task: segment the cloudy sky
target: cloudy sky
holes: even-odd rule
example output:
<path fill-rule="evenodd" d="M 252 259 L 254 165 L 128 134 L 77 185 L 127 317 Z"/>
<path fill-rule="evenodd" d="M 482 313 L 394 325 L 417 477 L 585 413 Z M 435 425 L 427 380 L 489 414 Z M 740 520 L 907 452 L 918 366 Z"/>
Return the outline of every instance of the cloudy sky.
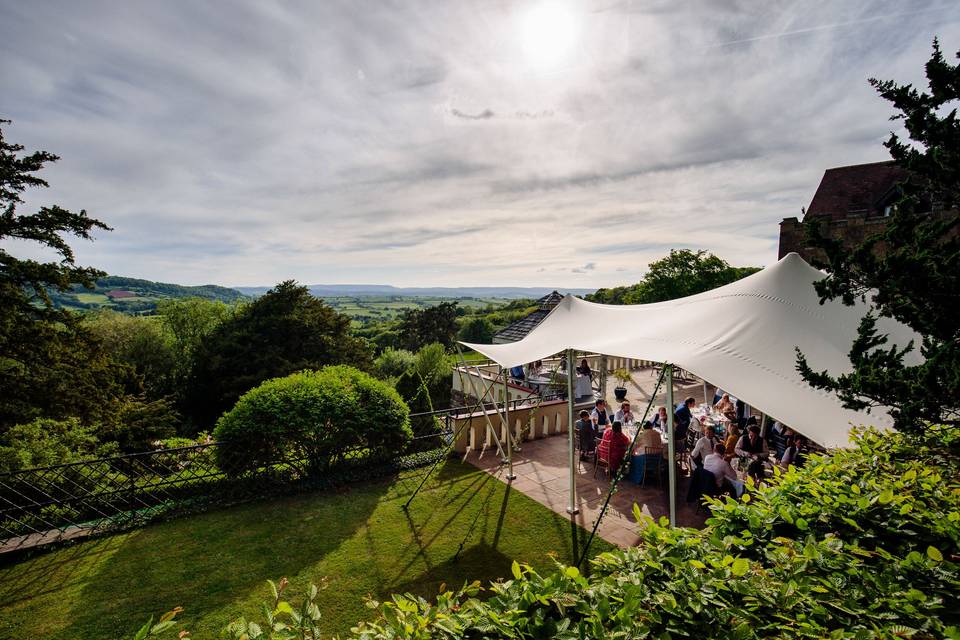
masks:
<path fill-rule="evenodd" d="M 31 206 L 52 202 L 91 213 L 116 229 L 77 246 L 78 259 L 112 273 L 188 284 L 267 285 L 291 277 L 306 283 L 386 283 L 398 285 L 466 285 L 607 286 L 637 281 L 649 263 L 674 247 L 705 248 L 736 264 L 766 265 L 776 260 L 778 223 L 807 205 L 826 167 L 886 159 L 881 143 L 892 126 L 889 108 L 865 82 L 871 76 L 918 82 L 935 34 L 949 53 L 960 49 L 960 3 L 949 0 L 916 1 L 802 0 L 605 1 L 355 2 L 104 2 L 0 0 L 0 116 L 14 120 L 6 139 L 59 153 L 61 161 L 45 173 L 52 188 L 30 197 Z"/>

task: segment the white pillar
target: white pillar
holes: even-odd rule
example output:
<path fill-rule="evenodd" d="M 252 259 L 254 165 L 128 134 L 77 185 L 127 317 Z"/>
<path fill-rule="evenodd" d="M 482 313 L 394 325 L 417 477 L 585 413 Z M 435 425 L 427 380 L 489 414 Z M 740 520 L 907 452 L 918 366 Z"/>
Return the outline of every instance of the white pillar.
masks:
<path fill-rule="evenodd" d="M 567 512 L 571 514 L 579 513 L 576 500 L 576 480 L 577 464 L 575 447 L 574 422 L 575 384 L 574 386 L 575 370 L 575 353 L 573 349 L 567 349 L 567 369 L 568 381 L 567 385 L 568 397 L 568 443 L 569 465 L 569 498 Z"/>
<path fill-rule="evenodd" d="M 667 417 L 668 463 L 669 505 L 669 520 L 672 527 L 676 527 L 676 471 L 674 425 L 673 369 L 672 365 L 666 364 Z"/>
<path fill-rule="evenodd" d="M 507 451 L 508 472 L 506 478 L 509 482 L 517 478 L 513 472 L 512 455 L 514 437 L 510 428 L 509 411 L 509 406 L 510 400 L 508 380 L 508 370 L 501 367 L 501 372 L 503 376 L 503 389 L 505 398 L 504 405 L 504 424 L 506 428 L 506 440 L 505 444 Z"/>
<path fill-rule="evenodd" d="M 703 379 L 703 384 L 704 404 L 709 405 L 713 403 L 711 403 L 708 398 L 708 388 L 707 381 Z"/>

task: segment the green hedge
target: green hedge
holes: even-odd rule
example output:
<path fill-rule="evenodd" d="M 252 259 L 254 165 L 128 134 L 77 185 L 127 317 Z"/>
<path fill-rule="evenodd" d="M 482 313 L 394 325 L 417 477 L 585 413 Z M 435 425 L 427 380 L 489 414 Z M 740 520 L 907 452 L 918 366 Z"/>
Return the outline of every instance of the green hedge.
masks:
<path fill-rule="evenodd" d="M 341 365 L 326 367 L 318 371 L 305 371 L 267 381 L 244 394 L 232 409 L 221 417 L 214 432 L 215 438 L 224 444 L 217 449 L 219 467 L 232 475 L 269 466 L 282 458 L 301 458 L 307 460 L 312 472 L 322 472 L 344 461 L 348 456 L 380 459 L 400 456 L 413 436 L 407 405 L 392 387 L 352 367 Z"/>

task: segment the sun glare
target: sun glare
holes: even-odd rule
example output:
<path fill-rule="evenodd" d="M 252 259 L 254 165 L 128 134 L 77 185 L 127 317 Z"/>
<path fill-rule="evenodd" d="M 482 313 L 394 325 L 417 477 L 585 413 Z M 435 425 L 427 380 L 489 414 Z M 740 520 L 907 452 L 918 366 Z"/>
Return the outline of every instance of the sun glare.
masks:
<path fill-rule="evenodd" d="M 578 37 L 578 25 L 574 14 L 568 6 L 554 2 L 543 2 L 534 6 L 521 16 L 520 31 L 521 44 L 526 58 L 533 67 L 540 69 L 554 68 L 567 60 L 573 49 Z"/>

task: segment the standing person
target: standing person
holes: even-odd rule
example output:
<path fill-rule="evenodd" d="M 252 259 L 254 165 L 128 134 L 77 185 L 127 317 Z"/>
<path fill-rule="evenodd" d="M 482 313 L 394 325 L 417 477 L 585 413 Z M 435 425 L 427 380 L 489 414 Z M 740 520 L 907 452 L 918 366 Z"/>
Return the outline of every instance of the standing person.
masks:
<path fill-rule="evenodd" d="M 606 430 L 601 441 L 601 448 L 606 450 L 607 459 L 611 473 L 615 473 L 619 468 L 625 456 L 627 450 L 630 444 L 630 440 L 626 435 L 622 433 L 622 426 L 620 422 L 614 421 L 611 428 Z"/>
<path fill-rule="evenodd" d="M 782 455 L 779 460 L 779 466 L 785 469 L 792 465 L 796 467 L 802 466 L 803 462 L 802 448 L 806 445 L 806 439 L 802 436 L 797 434 L 793 434 L 787 437 L 786 446 Z"/>
<path fill-rule="evenodd" d="M 593 376 L 593 373 L 590 367 L 586 358 L 583 358 L 581 362 L 580 366 L 576 368 L 577 373 L 588 377 L 592 380 Z"/>
<path fill-rule="evenodd" d="M 607 427 L 610 421 L 607 411 L 605 400 L 599 398 L 595 403 L 595 407 L 590 416 L 596 429 L 602 434 Z"/>
<path fill-rule="evenodd" d="M 586 410 L 582 410 L 579 415 L 580 417 L 575 426 L 580 440 L 580 460 L 586 460 L 588 456 L 594 452 L 598 435 L 590 415 Z"/>
<path fill-rule="evenodd" d="M 716 436 L 714 426 L 708 426 L 704 428 L 704 434 L 697 442 L 691 454 L 691 458 L 696 466 L 700 467 L 704 466 L 704 461 L 707 456 L 712 454 L 717 444 L 721 444 Z"/>
<path fill-rule="evenodd" d="M 632 413 L 631 406 L 629 401 L 625 401 L 621 404 L 621 408 L 616 413 L 614 417 L 614 421 L 619 421 L 623 426 L 629 425 L 634 423 L 634 417 Z"/>
<path fill-rule="evenodd" d="M 755 482 L 764 479 L 764 469 L 763 460 L 766 456 L 766 445 L 760 435 L 760 429 L 756 424 L 752 424 L 748 429 L 746 434 L 741 437 L 736 446 L 735 452 L 739 456 L 750 460 L 747 470 L 747 474 L 754 478 Z"/>
<path fill-rule="evenodd" d="M 677 439 L 686 438 L 686 434 L 692 419 L 692 409 L 696 402 L 693 397 L 689 397 L 675 409 L 675 431 Z"/>

